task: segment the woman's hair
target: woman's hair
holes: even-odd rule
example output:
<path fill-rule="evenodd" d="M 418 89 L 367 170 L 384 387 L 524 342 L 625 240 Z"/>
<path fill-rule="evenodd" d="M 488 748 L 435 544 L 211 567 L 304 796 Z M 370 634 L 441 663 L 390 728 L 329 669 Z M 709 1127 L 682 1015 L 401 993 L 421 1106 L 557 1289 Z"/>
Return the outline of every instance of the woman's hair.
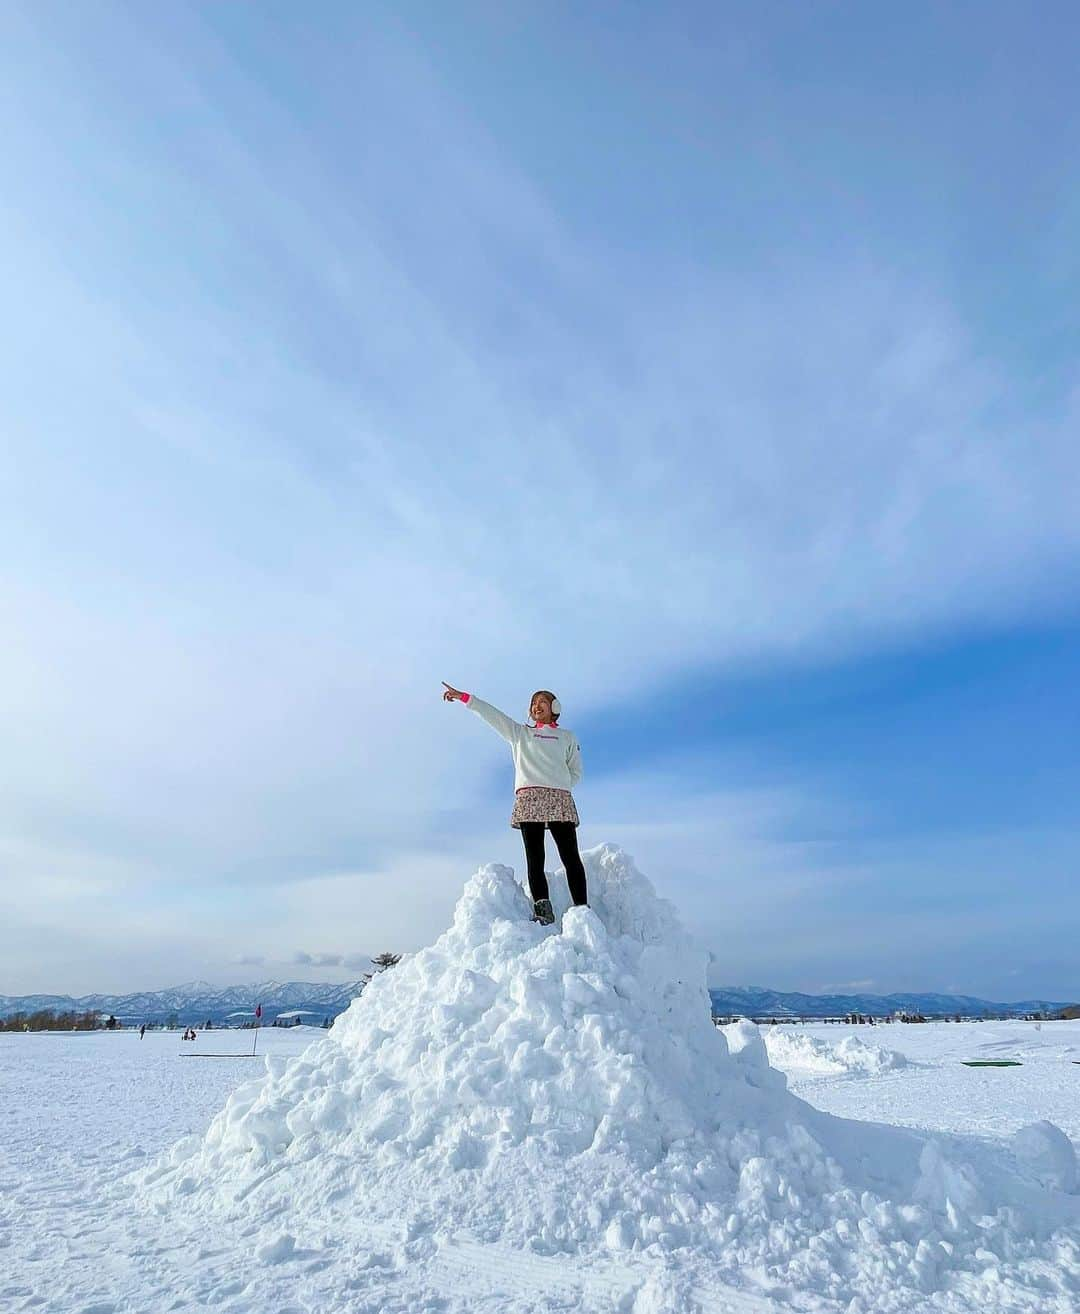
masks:
<path fill-rule="evenodd" d="M 545 689 L 541 689 L 533 692 L 530 698 L 529 703 L 530 710 L 536 697 L 539 695 L 545 696 L 553 704 L 557 702 L 556 695 L 550 691 Z M 558 721 L 558 715 L 553 708 L 552 715 L 552 719 L 556 724 Z"/>

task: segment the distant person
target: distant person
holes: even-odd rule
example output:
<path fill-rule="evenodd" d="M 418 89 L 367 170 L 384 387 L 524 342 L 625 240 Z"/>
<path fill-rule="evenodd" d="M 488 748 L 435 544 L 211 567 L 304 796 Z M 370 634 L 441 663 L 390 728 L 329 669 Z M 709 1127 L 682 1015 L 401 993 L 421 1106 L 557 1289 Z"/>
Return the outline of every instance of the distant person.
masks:
<path fill-rule="evenodd" d="M 140 1039 L 143 1039 L 145 1034 L 146 1028 L 145 1021 L 140 1027 Z"/>
<path fill-rule="evenodd" d="M 548 690 L 537 690 L 530 699 L 529 715 L 533 724 L 518 723 L 491 705 L 444 682 L 444 701 L 458 700 L 474 711 L 510 744 L 515 770 L 515 801 L 509 824 L 521 832 L 526 857 L 528 881 L 533 904 L 533 919 L 546 926 L 555 920 L 545 873 L 545 829 L 550 830 L 566 872 L 568 888 L 574 905 L 587 905 L 587 880 L 577 843 L 578 814 L 571 790 L 582 778 L 581 748 L 574 734 L 558 725 L 561 708 L 558 698 Z"/>

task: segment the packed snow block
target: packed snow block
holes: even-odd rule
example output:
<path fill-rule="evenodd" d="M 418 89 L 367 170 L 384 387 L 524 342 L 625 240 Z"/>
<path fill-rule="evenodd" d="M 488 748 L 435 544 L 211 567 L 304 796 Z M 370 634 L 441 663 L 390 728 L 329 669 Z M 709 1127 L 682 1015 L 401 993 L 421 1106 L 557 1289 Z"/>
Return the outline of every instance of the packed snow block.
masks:
<path fill-rule="evenodd" d="M 1078 1173 L 1076 1153 L 1070 1138 L 1052 1122 L 1041 1120 L 1020 1128 L 1012 1137 L 1012 1149 L 1018 1161 L 1027 1172 L 1046 1188 L 1067 1193 L 1075 1193 L 1078 1188 Z"/>
<path fill-rule="evenodd" d="M 770 1065 L 770 1057 L 760 1030 L 755 1023 L 747 1019 L 741 1019 L 720 1029 L 725 1036 L 731 1056 L 744 1068 L 747 1080 L 755 1086 L 786 1089 L 787 1079 L 784 1073 Z"/>
<path fill-rule="evenodd" d="M 988 1206 L 981 1193 L 977 1176 L 969 1165 L 954 1162 L 938 1140 L 929 1140 L 923 1148 L 919 1162 L 919 1176 L 913 1195 L 915 1200 L 944 1216 L 949 1230 L 956 1230 L 963 1227 L 962 1219 L 984 1215 Z"/>

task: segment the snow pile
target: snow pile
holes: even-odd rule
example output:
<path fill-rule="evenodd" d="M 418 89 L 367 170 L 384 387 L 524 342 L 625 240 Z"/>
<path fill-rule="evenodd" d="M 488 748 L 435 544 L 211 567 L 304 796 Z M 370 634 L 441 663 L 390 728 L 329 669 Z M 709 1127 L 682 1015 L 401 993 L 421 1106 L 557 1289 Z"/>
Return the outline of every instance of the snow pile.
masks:
<path fill-rule="evenodd" d="M 839 1074 L 875 1076 L 907 1066 L 908 1060 L 899 1052 L 865 1042 L 856 1035 L 847 1035 L 836 1044 L 786 1027 L 770 1026 L 761 1030 L 769 1061 L 783 1071 L 804 1074 L 832 1075 Z"/>
<path fill-rule="evenodd" d="M 1074 1236 L 1059 1230 L 1080 1220 L 1069 1198 L 1004 1178 L 988 1186 L 941 1146 L 909 1132 L 828 1117 L 791 1095 L 751 1023 L 720 1031 L 711 1022 L 704 957 L 626 854 L 606 845 L 585 855 L 592 907 L 564 909 L 553 928 L 531 923 L 527 899 L 507 867 L 485 866 L 466 884 L 449 929 L 433 944 L 377 977 L 327 1034 L 291 1063 L 272 1062 L 265 1077 L 237 1090 L 202 1138 L 188 1138 L 142 1179 L 151 1207 L 213 1209 L 272 1228 L 266 1258 L 277 1259 L 297 1231 L 327 1226 L 335 1209 L 363 1214 L 403 1239 L 403 1272 L 458 1236 L 581 1261 L 635 1250 L 677 1272 L 772 1290 L 782 1283 L 851 1305 L 852 1311 L 915 1309 L 926 1291 L 955 1285 L 1027 1293 L 1026 1259 L 1038 1256 L 1062 1276 L 1031 1281 L 1044 1301 L 1049 1283 L 1080 1282 L 1080 1253 Z M 1038 1228 L 1024 1222 L 1037 1191 Z"/>

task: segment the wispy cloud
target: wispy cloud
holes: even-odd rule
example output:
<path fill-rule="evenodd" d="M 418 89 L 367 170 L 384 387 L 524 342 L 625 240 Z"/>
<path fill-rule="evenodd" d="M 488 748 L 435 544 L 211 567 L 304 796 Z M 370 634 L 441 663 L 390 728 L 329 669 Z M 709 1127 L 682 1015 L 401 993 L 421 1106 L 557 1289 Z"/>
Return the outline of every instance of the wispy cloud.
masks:
<path fill-rule="evenodd" d="M 338 953 L 326 952 L 314 954 L 299 950 L 293 954 L 290 961 L 294 964 L 320 967 L 337 966 L 342 963 L 342 955 Z"/>

